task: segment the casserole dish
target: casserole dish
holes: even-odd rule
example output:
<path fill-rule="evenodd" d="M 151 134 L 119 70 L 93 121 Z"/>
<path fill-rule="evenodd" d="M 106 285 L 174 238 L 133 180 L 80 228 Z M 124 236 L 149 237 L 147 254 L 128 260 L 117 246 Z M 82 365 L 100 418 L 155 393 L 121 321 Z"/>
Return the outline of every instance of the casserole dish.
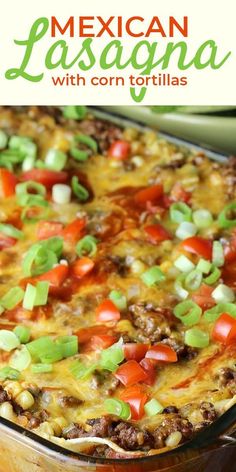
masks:
<path fill-rule="evenodd" d="M 187 140 L 199 143 L 202 147 L 209 146 L 219 149 L 222 153 L 235 154 L 236 142 L 235 133 L 236 123 L 235 110 L 231 106 L 229 110 L 222 110 L 217 107 L 182 107 L 178 110 L 169 112 L 154 112 L 152 108 L 143 106 L 127 107 L 111 106 L 106 108 L 113 112 L 141 122 L 153 127 Z"/>
<path fill-rule="evenodd" d="M 233 436 L 228 435 L 220 439 L 214 444 L 208 444 L 203 449 L 199 450 L 197 441 L 191 443 L 191 448 L 189 448 L 187 443 L 175 450 L 147 457 L 140 458 L 120 459 L 107 459 L 88 456 L 69 451 L 64 448 L 54 444 L 41 437 L 36 436 L 33 432 L 14 425 L 3 419 L 1 421 L 2 434 L 1 435 L 2 459 L 0 467 L 5 471 L 11 471 L 18 470 L 27 471 L 27 466 L 34 470 L 76 470 L 87 470 L 122 471 L 128 468 L 135 471 L 144 470 L 150 471 L 167 470 L 179 471 L 190 470 L 208 470 L 208 466 L 212 468 L 215 460 L 219 471 L 224 468 L 227 462 L 233 459 L 235 452 L 234 441 Z M 223 163 L 225 158 L 217 153 L 209 152 L 208 156 Z M 168 137 L 167 139 L 175 145 L 180 145 L 181 147 L 186 144 L 174 138 Z M 101 118 L 107 119 L 107 115 L 100 111 L 94 111 Z M 195 146 L 194 152 L 201 156 L 202 150 Z M 113 118 L 109 116 L 109 121 L 117 121 L 117 118 Z M 12 455 L 12 452 L 17 450 L 17 454 Z M 225 465 L 220 465 L 223 460 Z M 127 122 L 123 124 L 127 127 Z M 133 122 L 131 126 L 136 126 Z M 162 139 L 166 139 L 165 135 Z"/>

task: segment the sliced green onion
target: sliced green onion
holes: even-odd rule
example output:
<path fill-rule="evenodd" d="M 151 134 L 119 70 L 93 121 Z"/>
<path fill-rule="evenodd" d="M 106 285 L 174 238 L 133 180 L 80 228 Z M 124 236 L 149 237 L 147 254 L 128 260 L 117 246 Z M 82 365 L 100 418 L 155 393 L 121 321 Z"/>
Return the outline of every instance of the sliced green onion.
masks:
<path fill-rule="evenodd" d="M 20 342 L 16 334 L 11 331 L 7 330 L 0 330 L 0 349 L 9 352 L 18 347 L 19 347 L 20 343 Z"/>
<path fill-rule="evenodd" d="M 195 268 L 195 266 L 190 259 L 185 256 L 186 255 L 180 255 L 174 262 L 174 266 L 182 272 L 189 272 Z"/>
<path fill-rule="evenodd" d="M 127 420 L 131 418 L 131 412 L 129 404 L 115 398 L 110 398 L 105 400 L 104 405 L 104 406 L 106 410 L 109 414 L 115 415 L 124 420 Z"/>
<path fill-rule="evenodd" d="M 185 287 L 189 290 L 193 291 L 198 289 L 200 287 L 202 280 L 202 274 L 199 270 L 195 269 L 188 274 L 185 279 Z"/>
<path fill-rule="evenodd" d="M 176 278 L 174 285 L 175 291 L 178 296 L 183 300 L 187 298 L 189 294 L 189 292 L 183 287 L 183 283 L 185 280 L 185 274 L 182 274 Z"/>
<path fill-rule="evenodd" d="M 18 196 L 17 201 L 20 206 L 24 206 L 33 207 L 33 206 L 38 207 L 36 206 L 46 207 L 49 205 L 48 201 L 44 199 L 41 195 L 25 194 L 20 194 L 22 195 Z"/>
<path fill-rule="evenodd" d="M 52 190 L 52 197 L 53 201 L 57 204 L 64 204 L 62 205 L 68 204 L 71 200 L 71 188 L 69 185 L 63 184 L 54 184 Z"/>
<path fill-rule="evenodd" d="M 218 267 L 216 267 L 212 264 L 211 268 L 211 272 L 208 276 L 204 278 L 204 282 L 209 285 L 213 285 L 219 279 L 221 275 L 221 272 Z"/>
<path fill-rule="evenodd" d="M 59 260 L 60 256 L 61 258 L 63 247 L 63 239 L 60 237 L 55 236 L 44 240 L 40 242 L 40 244 L 43 248 L 51 251 L 55 253 Z"/>
<path fill-rule="evenodd" d="M 189 326 L 193 325 L 198 323 L 201 317 L 202 311 L 202 310 L 197 304 L 190 300 L 188 300 L 181 302 L 175 306 L 174 311 L 174 315 L 183 322 L 184 325 Z"/>
<path fill-rule="evenodd" d="M 78 380 L 84 380 L 91 376 L 96 369 L 97 368 L 97 364 L 93 364 L 88 367 L 83 364 L 82 363 L 82 362 L 78 360 L 72 363 L 69 368 L 70 371 L 73 376 L 74 377 Z"/>
<path fill-rule="evenodd" d="M 196 235 L 197 231 L 197 228 L 195 224 L 188 222 L 182 222 L 177 229 L 175 234 L 179 239 L 183 240 L 189 237 Z"/>
<path fill-rule="evenodd" d="M 57 255 L 52 251 L 50 250 L 45 249 L 41 247 L 39 252 L 34 262 L 35 266 L 32 272 L 32 275 L 40 275 L 47 272 L 54 267 L 54 266 L 58 261 Z"/>
<path fill-rule="evenodd" d="M 170 207 L 170 217 L 171 221 L 176 222 L 174 223 L 190 222 L 191 220 L 192 211 L 190 207 L 186 204 L 182 202 L 176 202 L 178 203 L 173 203 Z"/>
<path fill-rule="evenodd" d="M 20 183 L 16 185 L 15 189 L 16 193 L 17 196 L 28 195 L 35 196 L 35 192 L 38 196 L 39 195 L 44 197 L 46 194 L 46 189 L 44 185 L 34 181 L 29 181 L 21 183 Z M 34 192 L 32 195 L 32 191 Z"/>
<path fill-rule="evenodd" d="M 236 208 L 236 202 L 232 202 L 232 203 L 227 204 L 221 212 L 218 217 L 218 223 L 221 228 L 225 228 L 227 229 L 232 228 L 236 226 L 236 219 L 232 217 L 231 219 L 231 215 L 233 216 L 235 212 Z"/>
<path fill-rule="evenodd" d="M 23 272 L 25 277 L 40 275 L 50 270 L 58 261 L 61 255 L 63 247 L 63 239 L 58 237 L 53 237 L 35 244 L 34 244 L 27 253 L 23 261 Z"/>
<path fill-rule="evenodd" d="M 57 149 L 52 148 L 48 150 L 48 151 L 45 158 L 45 163 L 47 168 L 57 171 L 61 171 L 65 166 L 67 161 L 67 155 L 63 152 Z"/>
<path fill-rule="evenodd" d="M 8 147 L 11 149 L 18 149 L 23 145 L 29 142 L 30 140 L 30 138 L 22 136 L 14 135 L 12 135 L 9 139 Z"/>
<path fill-rule="evenodd" d="M 36 296 L 34 304 L 36 306 L 42 306 L 47 304 L 49 289 L 49 282 L 45 281 L 39 281 L 36 286 Z"/>
<path fill-rule="evenodd" d="M 36 287 L 29 283 L 28 282 L 26 289 L 23 301 L 23 307 L 24 309 L 32 311 L 34 307 L 36 297 L 36 293 L 37 293 Z"/>
<path fill-rule="evenodd" d="M 42 306 L 47 304 L 48 295 L 49 289 L 49 282 L 45 281 L 40 281 L 42 282 L 38 282 L 36 286 L 30 285 L 32 284 L 27 284 L 23 302 L 23 307 L 28 310 L 33 310 L 34 306 Z"/>
<path fill-rule="evenodd" d="M 0 380 L 8 380 L 6 379 L 13 380 L 18 380 L 20 377 L 20 372 L 17 370 L 13 368 L 7 366 L 1 369 L 0 370 Z"/>
<path fill-rule="evenodd" d="M 28 158 L 33 158 L 35 161 L 37 154 L 37 146 L 34 142 L 30 142 L 30 141 L 24 145 L 20 150 L 24 153 L 24 160 Z"/>
<path fill-rule="evenodd" d="M 86 235 L 77 243 L 76 248 L 76 252 L 79 257 L 81 257 L 85 255 L 87 255 L 90 257 L 95 255 L 97 251 L 97 242 L 98 242 L 96 238 L 90 235 Z"/>
<path fill-rule="evenodd" d="M 16 326 L 13 331 L 18 338 L 21 344 L 25 344 L 29 342 L 30 338 L 30 330 L 28 327 L 24 326 Z"/>
<path fill-rule="evenodd" d="M 98 147 L 97 143 L 94 139 L 87 135 L 79 134 L 74 137 L 74 139 L 75 143 L 79 143 L 85 145 L 89 148 L 95 153 L 97 153 L 98 149 Z M 89 156 L 89 152 L 79 149 L 76 145 L 72 145 L 70 152 L 73 158 L 74 157 L 76 160 L 81 161 L 86 161 Z"/>
<path fill-rule="evenodd" d="M 13 165 L 17 164 L 22 163 L 25 154 L 18 150 L 7 149 L 3 151 L 2 151 L 0 155 L 0 161 L 2 166 L 4 166 L 12 168 Z"/>
<path fill-rule="evenodd" d="M 123 342 L 122 337 L 117 343 L 113 344 L 110 348 L 106 349 L 101 352 L 100 361 L 100 367 L 103 369 L 108 370 L 112 372 L 116 370 L 118 366 L 124 359 Z"/>
<path fill-rule="evenodd" d="M 35 168 L 41 169 L 45 169 L 47 168 L 45 162 L 40 159 L 37 159 L 35 162 Z"/>
<path fill-rule="evenodd" d="M 37 374 L 45 373 L 49 373 L 52 372 L 53 368 L 52 364 L 44 364 L 40 363 L 42 364 L 33 364 L 31 367 L 31 369 L 32 373 Z"/>
<path fill-rule="evenodd" d="M 165 276 L 161 270 L 158 266 L 153 266 L 144 272 L 141 276 L 142 281 L 148 286 L 152 286 L 156 284 L 157 283 L 163 282 L 165 280 Z"/>
<path fill-rule="evenodd" d="M 17 239 L 24 239 L 24 233 L 18 229 L 14 226 L 10 224 L 8 224 L 0 223 L 0 232 L 10 237 Z"/>
<path fill-rule="evenodd" d="M 191 328 L 185 332 L 185 344 L 192 347 L 199 348 L 204 348 L 208 346 L 209 344 L 209 334 L 197 328 Z"/>
<path fill-rule="evenodd" d="M 54 345 L 54 344 L 52 340 L 49 336 L 43 336 L 27 344 L 26 345 L 26 346 L 30 353 L 32 357 L 36 360 L 40 360 L 40 357 L 46 353 L 51 351 L 53 349 Z"/>
<path fill-rule="evenodd" d="M 236 305 L 232 303 L 219 303 L 219 304 L 210 309 L 205 311 L 203 317 L 207 322 L 213 322 L 217 320 L 222 313 L 226 313 L 230 314 L 233 318 L 236 318 Z"/>
<path fill-rule="evenodd" d="M 80 201 L 87 201 L 89 197 L 89 193 L 87 189 L 79 183 L 79 180 L 77 176 L 73 176 L 71 182 L 73 192 L 77 197 L 79 200 Z"/>
<path fill-rule="evenodd" d="M 31 138 L 27 137 L 19 136 L 15 135 L 10 137 L 8 145 L 11 150 L 22 152 L 23 158 L 30 156 L 34 156 L 32 157 L 36 158 L 37 151 L 37 147 L 35 143 L 33 142 Z"/>
<path fill-rule="evenodd" d="M 37 204 L 37 215 L 33 210 L 33 216 L 32 213 L 32 206 L 27 206 L 22 210 L 21 215 L 21 220 L 25 223 L 34 223 L 39 221 L 43 219 L 48 219 L 50 212 L 48 205 L 41 205 L 41 202 L 44 202 L 43 198 L 41 201 L 41 197 L 37 197 L 40 199 L 40 203 L 39 207 Z"/>
<path fill-rule="evenodd" d="M 118 309 L 122 311 L 127 309 L 127 300 L 125 296 L 121 292 L 116 290 L 112 290 L 109 295 L 109 299 L 116 305 Z"/>
<path fill-rule="evenodd" d="M 148 402 L 145 404 L 144 409 L 147 416 L 151 417 L 163 412 L 164 408 L 159 401 L 153 398 Z"/>
<path fill-rule="evenodd" d="M 15 288 L 11 288 L 0 300 L 0 303 L 3 308 L 9 310 L 13 309 L 16 306 L 22 301 L 24 296 L 24 292 L 22 288 L 18 287 L 13 287 Z"/>
<path fill-rule="evenodd" d="M 212 265 L 210 262 L 204 259 L 200 259 L 196 267 L 197 270 L 204 274 L 208 274 L 210 272 Z"/>
<path fill-rule="evenodd" d="M 63 116 L 68 119 L 81 120 L 86 117 L 87 111 L 87 110 L 86 106 L 65 106 L 63 109 Z"/>
<path fill-rule="evenodd" d="M 70 152 L 71 156 L 75 159 L 79 161 L 83 162 L 87 160 L 89 156 L 89 153 L 87 151 L 81 150 L 74 146 L 72 148 L 71 146 Z"/>
<path fill-rule="evenodd" d="M 0 148 L 1 150 L 5 148 L 6 148 L 8 140 L 8 137 L 6 133 L 2 130 L 0 130 Z"/>
<path fill-rule="evenodd" d="M 18 350 L 15 351 L 12 356 L 9 363 L 10 367 L 11 367 L 21 372 L 22 371 L 28 368 L 31 363 L 31 356 L 29 352 L 25 346 L 22 349 Z"/>
<path fill-rule="evenodd" d="M 56 339 L 56 344 L 58 344 L 60 346 L 63 358 L 65 358 L 73 356 L 78 353 L 78 337 L 74 335 L 70 336 L 61 336 Z"/>
<path fill-rule="evenodd" d="M 211 214 L 209 210 L 205 209 L 201 209 L 194 211 L 192 217 L 193 217 L 193 221 L 198 228 L 201 229 L 207 228 L 212 224 L 213 220 L 212 214 Z"/>
<path fill-rule="evenodd" d="M 57 345 L 53 343 L 51 348 L 50 351 L 43 353 L 41 353 L 40 357 L 40 361 L 45 364 L 49 364 L 57 362 L 63 359 L 63 356 L 61 346 Z"/>
<path fill-rule="evenodd" d="M 26 172 L 34 168 L 35 166 L 35 160 L 34 156 L 28 155 L 30 156 L 27 156 L 24 160 L 22 164 L 22 171 L 25 172 Z"/>
<path fill-rule="evenodd" d="M 90 136 L 82 134 L 79 134 L 74 137 L 75 141 L 85 145 L 91 149 L 95 153 L 97 152 L 98 148 L 97 142 Z"/>
<path fill-rule="evenodd" d="M 219 284 L 214 290 L 211 295 L 217 303 L 230 303 L 234 301 L 235 300 L 235 296 L 234 292 L 231 288 L 226 285 L 222 284 Z"/>
<path fill-rule="evenodd" d="M 213 264 L 217 267 L 220 267 L 224 265 L 224 252 L 222 244 L 218 241 L 214 241 L 213 243 L 212 260 Z"/>

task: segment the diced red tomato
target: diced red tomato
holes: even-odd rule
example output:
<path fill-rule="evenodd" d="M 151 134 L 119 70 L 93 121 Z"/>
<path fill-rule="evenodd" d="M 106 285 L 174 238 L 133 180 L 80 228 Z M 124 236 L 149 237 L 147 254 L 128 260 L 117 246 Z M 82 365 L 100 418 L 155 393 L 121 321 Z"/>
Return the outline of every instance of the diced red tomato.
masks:
<path fill-rule="evenodd" d="M 212 260 L 212 241 L 203 238 L 198 236 L 194 236 L 188 238 L 181 242 L 180 247 L 181 247 L 185 250 L 191 253 L 196 254 L 208 260 Z"/>
<path fill-rule="evenodd" d="M 96 312 L 96 320 L 99 322 L 118 321 L 120 318 L 120 312 L 116 306 L 111 300 L 107 299 L 106 299 L 97 307 Z"/>
<path fill-rule="evenodd" d="M 85 219 L 76 219 L 70 223 L 63 229 L 62 234 L 63 238 L 67 241 L 74 244 L 82 237 L 86 222 Z"/>
<path fill-rule="evenodd" d="M 124 401 L 130 405 L 132 419 L 137 420 L 141 419 L 144 415 L 144 406 L 148 399 L 148 397 L 147 393 L 143 390 L 141 386 L 137 385 L 138 386 L 133 386 L 129 387 L 122 391 L 120 395 L 120 399 Z"/>
<path fill-rule="evenodd" d="M 8 236 L 1 233 L 0 234 L 0 249 L 3 249 L 11 247 L 15 245 L 17 241 L 16 239 Z"/>
<path fill-rule="evenodd" d="M 212 332 L 212 336 L 213 340 L 221 343 L 227 345 L 231 344 L 231 343 L 236 341 L 236 319 L 231 316 L 227 313 L 222 313 L 218 319 L 215 324 Z"/>
<path fill-rule="evenodd" d="M 8 170 L 4 168 L 0 168 L 0 195 L 2 198 L 9 197 L 15 194 L 15 187 L 17 183 L 17 179 L 15 175 L 13 174 Z"/>
<path fill-rule="evenodd" d="M 136 343 L 125 343 L 123 347 L 125 358 L 128 360 L 133 360 L 140 361 L 144 358 L 149 346 L 148 344 Z"/>
<path fill-rule="evenodd" d="M 122 384 L 126 386 L 130 386 L 142 381 L 144 381 L 147 377 L 147 375 L 143 368 L 141 367 L 137 361 L 133 360 L 130 360 L 125 363 L 119 366 L 114 375 Z"/>
<path fill-rule="evenodd" d="M 192 296 L 192 300 L 204 310 L 208 309 L 214 306 L 216 303 L 212 296 L 211 295 L 214 289 L 214 288 L 211 287 L 205 284 L 202 284 L 198 290 Z"/>
<path fill-rule="evenodd" d="M 21 209 L 19 208 L 17 208 L 11 212 L 10 215 L 8 215 L 6 222 L 6 224 L 10 224 L 14 226 L 18 229 L 22 229 L 23 225 L 23 223 L 21 219 Z"/>
<path fill-rule="evenodd" d="M 68 176 L 67 172 L 61 171 L 56 171 L 44 169 L 33 169 L 23 173 L 21 176 L 21 180 L 26 181 L 32 180 L 33 181 L 43 184 L 48 189 L 50 189 L 54 184 L 67 182 Z"/>
<path fill-rule="evenodd" d="M 117 342 L 117 337 L 112 335 L 106 334 L 96 334 L 98 335 L 93 335 L 89 341 L 85 344 L 85 348 L 82 352 L 87 352 L 106 349 L 113 345 L 113 344 Z"/>
<path fill-rule="evenodd" d="M 225 243 L 224 246 L 224 253 L 225 263 L 227 264 L 235 261 L 236 259 L 236 233 L 234 229 L 233 231 L 230 240 Z"/>
<path fill-rule="evenodd" d="M 166 240 L 172 239 L 172 237 L 168 231 L 160 224 L 152 224 L 154 225 L 146 226 L 144 229 L 148 236 L 148 239 L 154 244 L 156 244 Z"/>
<path fill-rule="evenodd" d="M 87 257 L 81 257 L 83 258 L 78 259 L 73 263 L 71 267 L 72 273 L 74 276 L 80 278 L 86 275 L 91 272 L 94 267 L 95 264 L 93 260 Z"/>
<path fill-rule="evenodd" d="M 57 236 L 61 234 L 63 228 L 63 224 L 59 222 L 53 222 L 41 220 L 38 224 L 37 231 L 37 238 L 40 240 L 42 240 L 50 238 L 50 237 Z"/>
<path fill-rule="evenodd" d="M 222 278 L 225 284 L 231 287 L 232 288 L 236 288 L 236 261 L 232 261 L 232 262 L 226 264 L 223 269 L 222 274 Z"/>
<path fill-rule="evenodd" d="M 78 331 L 75 333 L 78 337 L 79 343 L 82 344 L 86 343 L 94 336 L 98 336 L 103 335 L 110 334 L 110 329 L 109 331 L 106 325 L 98 325 L 96 326 L 91 326 L 86 328 L 82 328 Z"/>
<path fill-rule="evenodd" d="M 126 141 L 122 140 L 120 140 L 113 142 L 113 143 L 108 150 L 108 156 L 115 158 L 119 160 L 124 160 L 128 158 L 130 154 L 131 148 L 130 143 Z"/>
<path fill-rule="evenodd" d="M 169 363 L 176 362 L 178 360 L 176 352 L 169 346 L 165 344 L 161 343 L 158 344 L 153 346 L 152 346 L 150 350 L 148 350 L 145 357 L 148 359 L 151 359 L 156 361 L 167 362 L 171 362 Z"/>
<path fill-rule="evenodd" d="M 36 279 L 42 281 L 48 281 L 52 286 L 57 287 L 61 287 L 61 286 L 67 277 L 69 273 L 69 268 L 68 266 L 63 264 L 59 264 L 59 265 L 45 273 L 37 277 Z"/>
<path fill-rule="evenodd" d="M 155 361 L 145 358 L 141 360 L 140 364 L 142 368 L 143 368 L 147 375 L 147 377 L 145 380 L 145 384 L 152 386 L 155 382 L 157 376 L 157 372 L 155 366 Z"/>
<path fill-rule="evenodd" d="M 176 183 L 173 187 L 170 193 L 170 197 L 172 200 L 173 201 L 179 202 L 180 201 L 186 203 L 188 203 L 191 198 L 191 193 L 187 191 L 178 183 Z"/>
<path fill-rule="evenodd" d="M 139 205 L 144 205 L 148 202 L 156 203 L 163 195 L 163 185 L 161 184 L 155 184 L 157 185 L 150 186 L 138 191 L 135 195 L 134 198 L 135 202 Z"/>

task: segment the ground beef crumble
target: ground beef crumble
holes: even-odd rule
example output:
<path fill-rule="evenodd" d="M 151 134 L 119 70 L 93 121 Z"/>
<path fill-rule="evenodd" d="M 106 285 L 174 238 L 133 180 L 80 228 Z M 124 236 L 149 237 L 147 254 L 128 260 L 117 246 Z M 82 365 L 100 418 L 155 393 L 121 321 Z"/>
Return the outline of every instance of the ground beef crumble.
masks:
<path fill-rule="evenodd" d="M 153 436 L 146 430 L 135 426 L 132 423 L 121 421 L 114 417 L 107 415 L 100 418 L 87 420 L 87 425 L 91 427 L 88 431 L 80 425 L 76 424 L 65 433 L 64 434 L 65 439 L 72 439 L 80 437 L 92 436 L 93 437 L 108 438 L 122 448 L 126 450 L 137 450 L 141 449 L 143 450 L 152 448 L 154 444 Z"/>
<path fill-rule="evenodd" d="M 156 428 L 153 433 L 155 444 L 155 448 L 161 448 L 165 446 L 165 442 L 168 436 L 172 433 L 178 431 L 182 434 L 182 441 L 188 440 L 192 437 L 193 433 L 193 426 L 191 422 L 187 419 L 183 418 L 177 414 L 171 417 L 164 420 L 161 425 Z"/>
<path fill-rule="evenodd" d="M 218 416 L 213 404 L 209 402 L 202 402 L 200 405 L 200 411 L 202 415 L 204 420 L 211 422 L 215 421 L 217 419 L 217 415 Z"/>
<path fill-rule="evenodd" d="M 154 307 L 153 303 L 140 302 L 129 307 L 129 311 L 131 316 L 131 320 L 134 327 L 138 328 L 137 333 L 137 337 L 138 341 L 155 343 L 160 341 L 164 338 L 170 336 L 171 332 L 171 326 L 174 322 L 171 321 L 172 317 L 172 311 L 168 308 L 164 308 Z"/>
<path fill-rule="evenodd" d="M 231 395 L 235 395 L 236 393 L 236 369 L 233 369 L 224 367 L 220 369 L 218 374 L 216 377 L 219 383 L 219 387 L 222 388 L 227 387 Z"/>

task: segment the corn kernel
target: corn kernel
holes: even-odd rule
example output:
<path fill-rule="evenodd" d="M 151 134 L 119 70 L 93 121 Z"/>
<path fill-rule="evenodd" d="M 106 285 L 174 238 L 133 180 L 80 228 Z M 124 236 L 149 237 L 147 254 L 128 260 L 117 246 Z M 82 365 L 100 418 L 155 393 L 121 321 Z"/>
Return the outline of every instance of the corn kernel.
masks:
<path fill-rule="evenodd" d="M 142 167 L 144 163 L 144 159 L 140 156 L 136 155 L 137 156 L 133 156 L 131 160 L 132 163 L 137 167 Z"/>
<path fill-rule="evenodd" d="M 122 162 L 118 160 L 114 159 L 110 159 L 110 167 L 115 168 L 121 168 L 122 166 Z"/>
<path fill-rule="evenodd" d="M 33 396 L 29 391 L 25 390 L 24 390 L 16 397 L 16 401 L 25 411 L 33 406 L 35 401 Z"/>
<path fill-rule="evenodd" d="M 62 429 L 58 423 L 54 421 L 51 421 L 50 424 L 52 426 L 53 430 L 53 434 L 56 436 L 60 436 L 62 431 Z"/>
<path fill-rule="evenodd" d="M 20 383 L 18 382 L 14 382 L 10 381 L 12 382 L 6 382 L 4 386 L 4 388 L 8 394 L 9 395 L 13 398 L 15 398 L 21 393 L 23 389 Z"/>
<path fill-rule="evenodd" d="M 138 275 L 142 273 L 146 270 L 146 265 L 141 261 L 137 259 L 138 260 L 133 261 L 131 265 L 131 270 L 133 274 L 137 274 Z"/>
<path fill-rule="evenodd" d="M 54 419 L 54 422 L 58 424 L 60 426 L 61 430 L 62 430 L 68 426 L 68 421 L 63 417 L 58 417 Z"/>
<path fill-rule="evenodd" d="M 162 272 L 166 273 L 171 269 L 172 265 L 173 264 L 169 261 L 166 261 L 164 262 L 159 266 L 162 271 Z"/>
<path fill-rule="evenodd" d="M 118 322 L 116 326 L 116 331 L 121 332 L 130 332 L 133 328 L 131 322 L 128 320 L 122 320 Z"/>
<path fill-rule="evenodd" d="M 44 421 L 46 422 L 41 423 L 41 424 L 38 429 L 38 432 L 40 432 L 40 434 L 44 434 L 52 436 L 54 435 L 54 430 L 52 424 L 49 424 L 51 423 Z"/>
<path fill-rule="evenodd" d="M 14 421 L 15 416 L 12 405 L 8 402 L 5 402 L 0 405 L 0 417 L 2 417 L 8 420 Z"/>
<path fill-rule="evenodd" d="M 166 446 L 169 447 L 176 447 L 178 445 L 182 438 L 182 434 L 178 431 L 174 431 L 176 432 L 171 433 L 167 438 L 165 442 Z"/>

